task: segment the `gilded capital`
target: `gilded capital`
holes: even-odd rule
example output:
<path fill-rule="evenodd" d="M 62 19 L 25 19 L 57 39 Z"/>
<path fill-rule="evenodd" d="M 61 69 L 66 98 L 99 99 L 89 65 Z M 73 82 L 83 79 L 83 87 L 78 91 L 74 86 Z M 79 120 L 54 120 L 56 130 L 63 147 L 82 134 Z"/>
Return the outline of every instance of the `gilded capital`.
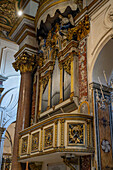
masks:
<path fill-rule="evenodd" d="M 14 68 L 17 72 L 19 69 L 21 73 L 28 72 L 32 72 L 36 66 L 37 65 L 36 62 L 36 57 L 33 53 L 33 55 L 29 55 L 27 52 L 23 52 L 16 60 L 16 61 L 12 64 Z"/>

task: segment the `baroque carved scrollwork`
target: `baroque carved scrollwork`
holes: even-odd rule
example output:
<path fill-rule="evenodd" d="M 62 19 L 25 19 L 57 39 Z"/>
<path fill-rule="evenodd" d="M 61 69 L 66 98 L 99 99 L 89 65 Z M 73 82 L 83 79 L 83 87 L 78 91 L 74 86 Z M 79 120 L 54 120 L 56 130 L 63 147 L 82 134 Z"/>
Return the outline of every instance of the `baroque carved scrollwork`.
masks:
<path fill-rule="evenodd" d="M 75 38 L 79 41 L 83 39 L 85 37 L 86 37 L 89 32 L 90 28 L 89 16 L 87 14 L 84 19 L 78 23 L 78 25 L 73 28 L 68 29 L 67 39 L 69 40 L 73 40 L 71 39 Z"/>
<path fill-rule="evenodd" d="M 84 144 L 84 140 L 83 142 L 84 136 L 84 128 L 83 124 L 69 124 L 69 138 L 68 143 L 69 145 Z"/>
<path fill-rule="evenodd" d="M 69 74 L 71 75 L 71 59 L 70 58 L 64 62 L 63 67 L 64 65 L 64 70 Z"/>

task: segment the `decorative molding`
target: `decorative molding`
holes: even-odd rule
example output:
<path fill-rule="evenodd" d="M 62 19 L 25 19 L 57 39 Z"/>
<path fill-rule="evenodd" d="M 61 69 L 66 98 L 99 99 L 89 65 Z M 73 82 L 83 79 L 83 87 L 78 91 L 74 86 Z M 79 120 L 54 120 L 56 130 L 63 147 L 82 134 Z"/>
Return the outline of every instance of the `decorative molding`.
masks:
<path fill-rule="evenodd" d="M 79 113 L 83 113 L 91 115 L 90 114 L 90 107 L 88 102 L 87 101 L 83 101 L 82 104 L 81 102 L 78 110 Z"/>
<path fill-rule="evenodd" d="M 65 120 L 63 119 L 60 120 L 61 132 L 61 147 L 64 147 L 64 126 Z"/>
<path fill-rule="evenodd" d="M 19 18 L 18 19 L 16 23 L 11 30 L 9 34 L 9 37 L 13 36 L 13 34 L 16 30 L 24 18 L 31 21 L 34 21 L 35 18 L 29 15 L 25 14 L 23 15 Z"/>
<path fill-rule="evenodd" d="M 58 143 L 57 138 L 58 125 L 58 120 L 56 120 L 55 123 L 55 147 L 57 147 L 57 141 Z"/>
<path fill-rule="evenodd" d="M 35 53 L 36 55 L 37 51 L 37 48 L 28 44 L 24 44 L 26 45 L 22 46 L 22 48 L 20 48 L 20 50 L 14 55 L 15 59 L 19 57 L 17 56 L 21 56 L 19 55 L 25 51 L 27 52 L 28 51 L 31 53 Z"/>
<path fill-rule="evenodd" d="M 30 36 L 36 38 L 36 34 L 29 31 L 26 31 L 19 40 L 18 42 L 17 40 L 18 45 L 20 45 L 23 40 L 28 36 Z"/>
<path fill-rule="evenodd" d="M 56 121 L 54 120 L 58 120 L 62 118 L 63 119 L 67 120 L 71 120 L 73 117 L 73 120 L 85 120 L 83 119 L 88 120 L 86 119 L 92 120 L 93 118 L 93 116 L 85 114 L 79 113 L 74 114 L 76 113 L 67 113 L 69 114 L 64 113 L 62 114 L 55 115 L 46 120 L 44 120 L 40 122 L 39 122 L 32 126 L 20 132 L 20 135 L 24 136 L 23 135 L 28 133 L 29 133 L 29 132 L 34 130 L 39 129 L 40 125 L 42 127 L 45 125 L 51 124 L 49 123 Z"/>

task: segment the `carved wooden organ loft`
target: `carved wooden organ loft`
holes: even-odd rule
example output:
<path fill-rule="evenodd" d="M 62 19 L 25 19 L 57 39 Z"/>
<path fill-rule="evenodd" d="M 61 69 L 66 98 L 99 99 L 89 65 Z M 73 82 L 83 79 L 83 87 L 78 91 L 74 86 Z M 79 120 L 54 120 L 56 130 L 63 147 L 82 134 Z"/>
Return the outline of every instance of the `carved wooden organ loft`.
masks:
<path fill-rule="evenodd" d="M 92 122 L 93 118 L 90 114 L 89 107 L 86 100 L 83 105 L 88 109 L 80 108 L 79 106 L 80 100 L 82 104 L 82 96 L 85 96 L 87 101 L 87 83 L 83 83 L 85 78 L 87 81 L 86 57 L 86 36 L 88 35 L 90 27 L 88 14 L 79 22 L 75 25 L 74 19 L 78 11 L 78 9 L 75 11 L 70 10 L 67 8 L 63 14 L 57 10 L 55 14 L 54 18 L 48 17 L 49 21 L 53 19 L 50 28 L 47 21 L 45 24 L 41 22 L 40 29 L 37 30 L 37 37 L 39 45 L 38 56 L 32 56 L 33 58 L 35 57 L 35 64 L 33 63 L 35 67 L 33 77 L 32 109 L 31 110 L 31 126 L 24 130 L 20 132 L 20 140 L 19 159 L 30 158 L 29 156 L 38 156 L 49 153 L 60 152 L 82 152 L 85 154 L 86 152 L 90 154 L 94 151 L 93 147 L 92 136 Z M 79 83 L 80 78 L 82 83 L 80 92 Z M 75 137 L 75 131 L 77 131 L 77 137 Z M 79 65 L 81 61 L 81 64 L 79 71 Z M 80 71 L 81 75 L 78 75 Z M 48 27 L 48 30 L 45 29 Z M 40 158 L 37 159 L 40 161 Z"/>
<path fill-rule="evenodd" d="M 86 15 L 84 19 L 75 27 L 74 24 L 74 19 L 72 15 L 73 14 L 68 14 L 67 17 L 63 17 L 60 13 L 58 16 L 57 14 L 57 20 L 52 24 L 54 25 L 49 32 L 45 35 L 43 34 L 43 30 L 38 30 L 38 34 L 41 33 L 38 36 L 39 47 L 38 56 L 38 64 L 37 71 L 34 75 L 33 94 L 33 96 L 36 96 L 32 99 L 33 101 L 32 108 L 31 125 L 33 122 L 37 122 L 37 119 L 44 117 L 48 117 L 59 113 L 71 112 L 77 109 L 78 107 L 79 98 L 78 79 L 78 61 L 79 45 L 79 41 L 87 35 L 89 31 L 89 17 Z M 37 95 L 37 102 L 36 100 L 34 101 L 34 99 Z M 36 108 L 34 110 L 34 103 L 35 103 Z M 36 119 L 36 115 L 37 113 L 37 117 Z M 45 36 L 46 38 L 43 37 Z"/>

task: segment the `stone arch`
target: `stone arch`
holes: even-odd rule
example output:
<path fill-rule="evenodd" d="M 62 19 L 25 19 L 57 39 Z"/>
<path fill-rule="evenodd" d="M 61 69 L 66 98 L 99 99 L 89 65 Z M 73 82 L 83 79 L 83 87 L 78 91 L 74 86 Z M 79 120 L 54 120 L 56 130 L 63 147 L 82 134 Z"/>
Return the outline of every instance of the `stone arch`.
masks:
<path fill-rule="evenodd" d="M 94 75 L 94 71 L 96 63 L 97 62 L 100 55 L 104 48 L 106 48 L 106 44 L 107 46 L 111 40 L 113 43 L 113 38 L 112 40 L 113 35 L 113 31 L 111 29 L 107 34 L 102 37 L 95 47 L 92 53 L 92 58 L 93 58 L 91 63 L 90 72 L 91 73 L 89 78 L 90 80 L 90 82 L 94 82 L 94 77 L 93 79 Z M 102 82 L 105 84 L 105 81 Z"/>

